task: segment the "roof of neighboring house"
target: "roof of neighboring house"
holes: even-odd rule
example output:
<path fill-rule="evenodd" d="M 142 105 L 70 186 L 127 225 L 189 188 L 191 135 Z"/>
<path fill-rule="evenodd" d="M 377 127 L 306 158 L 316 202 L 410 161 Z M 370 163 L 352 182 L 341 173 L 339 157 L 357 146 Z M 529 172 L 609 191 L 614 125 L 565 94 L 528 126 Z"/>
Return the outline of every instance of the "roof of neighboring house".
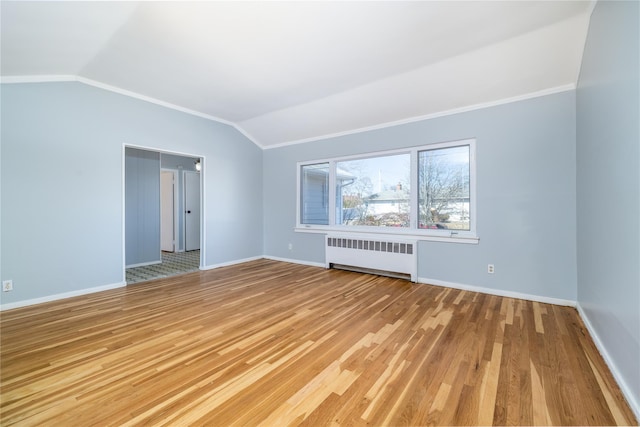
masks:
<path fill-rule="evenodd" d="M 378 193 L 373 194 L 366 198 L 365 197 L 365 201 L 379 203 L 405 201 L 409 200 L 410 197 L 408 191 L 404 190 L 399 190 L 395 189 L 393 190 L 385 190 Z"/>

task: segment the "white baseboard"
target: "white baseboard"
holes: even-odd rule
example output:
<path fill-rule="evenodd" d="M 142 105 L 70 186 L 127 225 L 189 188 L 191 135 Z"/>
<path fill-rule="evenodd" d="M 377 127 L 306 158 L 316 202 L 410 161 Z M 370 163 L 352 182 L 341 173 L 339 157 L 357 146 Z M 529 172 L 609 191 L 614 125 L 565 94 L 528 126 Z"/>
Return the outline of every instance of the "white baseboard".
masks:
<path fill-rule="evenodd" d="M 462 284 L 434 279 L 418 277 L 418 283 L 428 284 L 468 291 L 477 292 L 505 297 L 520 299 L 563 306 L 576 307 L 576 301 L 541 296 L 516 292 L 482 287 Z"/>
<path fill-rule="evenodd" d="M 609 354 L 592 325 L 587 315 L 584 311 L 579 303 L 577 303 L 577 309 L 579 314 L 591 336 L 596 346 L 599 351 L 626 399 L 628 404 L 638 420 L 640 420 L 640 403 L 634 395 L 624 378 L 619 371 L 615 363 Z"/>
<path fill-rule="evenodd" d="M 41 297 L 37 298 L 19 301 L 12 303 L 0 304 L 0 311 L 29 306 L 58 300 L 98 292 L 114 289 L 127 286 L 126 281 L 112 284 L 84 289 Z M 256 260 L 265 258 L 262 256 L 253 257 L 209 266 L 200 267 L 200 270 L 207 270 Z M 151 264 L 157 264 L 155 262 Z"/>
<path fill-rule="evenodd" d="M 253 261 L 265 258 L 262 256 L 255 256 L 257 257 L 252 257 L 243 259 L 235 260 L 227 262 L 216 264 L 204 266 L 200 267 L 200 270 L 209 270 L 227 266 Z"/>
<path fill-rule="evenodd" d="M 325 263 L 321 263 L 301 260 L 270 256 L 265 255 L 261 258 L 277 261 L 292 263 L 310 266 L 317 267 L 326 268 L 326 267 Z"/>
<path fill-rule="evenodd" d="M 0 311 L 23 307 L 38 304 L 49 302 L 72 297 L 84 295 L 92 293 L 120 288 L 126 286 L 126 282 L 120 282 L 112 284 L 73 291 L 37 298 L 10 303 L 0 305 Z"/>

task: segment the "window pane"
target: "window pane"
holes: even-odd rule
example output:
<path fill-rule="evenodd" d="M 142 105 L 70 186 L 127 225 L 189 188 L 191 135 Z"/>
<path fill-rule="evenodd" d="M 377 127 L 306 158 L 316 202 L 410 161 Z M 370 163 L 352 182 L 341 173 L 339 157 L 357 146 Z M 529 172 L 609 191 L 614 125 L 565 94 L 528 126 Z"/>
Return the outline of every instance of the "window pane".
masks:
<path fill-rule="evenodd" d="M 465 146 L 419 151 L 418 190 L 419 202 L 419 228 L 426 229 L 437 229 L 470 230 L 470 170 L 469 166 L 470 152 L 470 146 Z"/>
<path fill-rule="evenodd" d="M 329 225 L 328 211 L 329 163 L 321 163 L 323 164 L 305 165 L 301 167 L 301 221 L 302 224 L 310 224 Z"/>
<path fill-rule="evenodd" d="M 410 227 L 410 193 L 409 189 L 410 175 L 410 154 L 402 154 L 364 159 L 336 162 L 336 224 L 359 226 Z"/>

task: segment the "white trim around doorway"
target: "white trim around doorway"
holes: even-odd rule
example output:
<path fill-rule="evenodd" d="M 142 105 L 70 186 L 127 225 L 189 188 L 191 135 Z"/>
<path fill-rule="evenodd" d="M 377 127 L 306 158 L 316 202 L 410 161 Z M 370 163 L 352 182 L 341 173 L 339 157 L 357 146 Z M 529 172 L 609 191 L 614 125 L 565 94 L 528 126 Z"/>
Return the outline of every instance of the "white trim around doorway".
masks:
<path fill-rule="evenodd" d="M 125 175 L 126 148 L 130 148 L 155 152 L 162 154 L 167 154 L 186 157 L 196 158 L 200 158 L 201 163 L 200 180 L 200 195 L 201 199 L 200 208 L 200 258 L 199 267 L 201 270 L 205 266 L 206 254 L 206 196 L 205 186 L 206 160 L 205 156 L 199 154 L 195 154 L 168 150 L 155 147 L 136 145 L 135 144 L 123 143 L 122 147 L 121 170 L 121 190 L 122 212 L 122 227 L 121 231 L 122 239 L 122 282 L 126 284 L 126 248 L 125 223 L 126 219 L 125 204 L 125 187 L 126 189 Z"/>

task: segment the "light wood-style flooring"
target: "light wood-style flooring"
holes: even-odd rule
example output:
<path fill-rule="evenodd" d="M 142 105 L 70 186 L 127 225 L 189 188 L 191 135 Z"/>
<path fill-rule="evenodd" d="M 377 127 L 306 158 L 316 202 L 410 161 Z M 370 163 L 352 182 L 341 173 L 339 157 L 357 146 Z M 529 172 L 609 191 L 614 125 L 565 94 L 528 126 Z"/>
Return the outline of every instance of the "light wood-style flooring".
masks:
<path fill-rule="evenodd" d="M 637 423 L 574 308 L 570 308 L 408 282 L 404 280 L 263 260 L 151 282 L 1 313 L 1 425 L 83 426 L 132 425 L 286 426 L 363 425 L 628 425 Z"/>

